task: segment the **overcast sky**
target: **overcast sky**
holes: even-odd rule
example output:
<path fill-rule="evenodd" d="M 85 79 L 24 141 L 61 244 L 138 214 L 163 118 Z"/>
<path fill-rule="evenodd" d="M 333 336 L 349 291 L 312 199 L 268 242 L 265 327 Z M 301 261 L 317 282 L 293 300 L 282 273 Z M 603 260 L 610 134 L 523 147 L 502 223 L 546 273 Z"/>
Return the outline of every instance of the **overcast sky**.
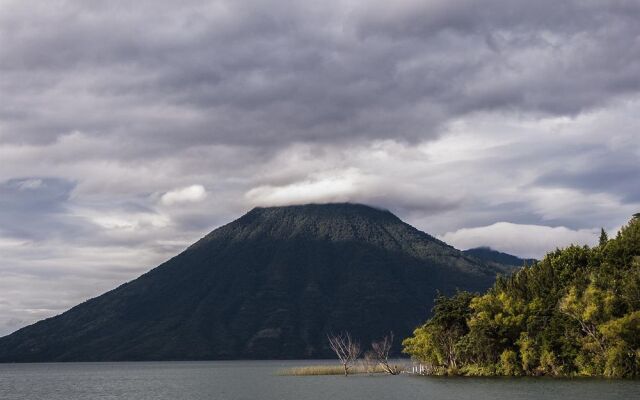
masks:
<path fill-rule="evenodd" d="M 595 243 L 600 226 L 613 233 L 640 209 L 640 1 L 485 0 L 302 1 L 159 1 L 52 1 L 0 0 L 0 335 L 59 312 L 141 274 L 207 233 L 258 205 L 340 201 L 361 202 L 387 208 L 411 224 L 462 249 L 485 245 L 521 256 L 538 257 L 559 245 Z"/>

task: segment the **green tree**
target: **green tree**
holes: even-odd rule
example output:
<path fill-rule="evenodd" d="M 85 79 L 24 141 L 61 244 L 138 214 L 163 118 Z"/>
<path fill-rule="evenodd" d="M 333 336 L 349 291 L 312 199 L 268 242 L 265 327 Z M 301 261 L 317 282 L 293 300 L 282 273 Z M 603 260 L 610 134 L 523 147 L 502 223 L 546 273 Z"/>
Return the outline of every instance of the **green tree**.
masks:
<path fill-rule="evenodd" d="M 460 339 L 468 333 L 467 318 L 471 314 L 470 303 L 474 295 L 467 292 L 459 292 L 451 297 L 437 295 L 433 309 L 433 317 L 425 324 L 415 330 L 413 336 L 403 341 L 404 352 L 410 354 L 416 359 L 426 364 L 431 369 L 455 370 L 459 367 L 460 357 L 460 350 L 457 345 Z"/>
<path fill-rule="evenodd" d="M 604 247 L 607 244 L 608 240 L 608 236 L 606 232 L 602 227 L 599 239 L 599 245 L 600 247 Z"/>

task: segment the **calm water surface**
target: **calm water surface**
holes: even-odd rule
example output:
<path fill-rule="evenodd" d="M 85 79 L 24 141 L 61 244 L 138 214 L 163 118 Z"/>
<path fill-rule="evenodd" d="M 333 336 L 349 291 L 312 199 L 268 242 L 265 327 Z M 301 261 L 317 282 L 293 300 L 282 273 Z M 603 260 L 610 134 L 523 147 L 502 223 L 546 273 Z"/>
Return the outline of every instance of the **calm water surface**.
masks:
<path fill-rule="evenodd" d="M 132 399 L 175 400 L 186 399 L 276 400 L 293 399 L 297 400 L 336 399 L 364 400 L 387 399 L 411 400 L 416 399 L 471 399 L 475 400 L 494 399 L 516 400 L 521 399 L 582 399 L 640 399 L 640 381 L 617 381 L 581 379 L 565 380 L 518 378 L 507 379 L 489 378 L 442 378 L 411 376 L 316 376 L 300 377 L 278 376 L 278 371 L 284 368 L 311 364 L 307 361 L 234 361 L 230 362 L 170 362 L 122 363 L 0 364 L 0 400 L 23 400 Z"/>

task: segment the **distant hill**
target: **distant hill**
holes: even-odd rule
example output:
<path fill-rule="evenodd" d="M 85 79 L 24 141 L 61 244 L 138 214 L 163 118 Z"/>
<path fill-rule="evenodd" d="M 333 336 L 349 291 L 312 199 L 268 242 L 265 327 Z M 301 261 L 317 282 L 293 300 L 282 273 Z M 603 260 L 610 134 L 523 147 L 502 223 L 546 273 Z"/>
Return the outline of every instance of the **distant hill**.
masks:
<path fill-rule="evenodd" d="M 399 338 L 408 336 L 416 325 L 428 316 L 437 290 L 449 295 L 457 289 L 480 291 L 492 285 L 499 268 L 467 255 L 405 223 L 388 211 L 355 204 L 324 204 L 254 209 L 235 221 L 215 230 L 180 254 L 138 278 L 98 297 L 85 302 L 58 316 L 41 321 L 0 339 L 0 362 L 53 361 L 256 359 L 316 358 L 330 356 L 326 342 L 326 332 L 349 331 L 364 344 L 392 330 Z"/>
<path fill-rule="evenodd" d="M 481 260 L 498 264 L 515 267 L 521 267 L 524 265 L 531 265 L 538 261 L 535 259 L 525 259 L 506 253 L 500 252 L 489 247 L 485 247 L 483 246 L 462 251 L 463 253 Z"/>

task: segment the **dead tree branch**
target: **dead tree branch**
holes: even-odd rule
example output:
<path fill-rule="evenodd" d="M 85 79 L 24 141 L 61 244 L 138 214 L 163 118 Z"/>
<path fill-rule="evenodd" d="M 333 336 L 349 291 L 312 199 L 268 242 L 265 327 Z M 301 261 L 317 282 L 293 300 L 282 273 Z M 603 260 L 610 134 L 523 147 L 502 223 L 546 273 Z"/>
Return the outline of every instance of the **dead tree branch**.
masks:
<path fill-rule="evenodd" d="M 392 375 L 398 375 L 400 371 L 397 365 L 391 366 L 389 363 L 389 353 L 392 347 L 394 336 L 392 331 L 389 335 L 384 336 L 384 338 L 376 342 L 372 342 L 372 349 L 375 355 L 378 364 L 388 373 Z"/>
<path fill-rule="evenodd" d="M 347 377 L 350 366 L 355 363 L 359 356 L 361 351 L 359 343 L 355 342 L 351 337 L 349 333 L 340 333 L 342 334 L 335 335 L 331 334 L 327 335 L 330 347 L 334 352 L 343 366 L 345 375 Z"/>

